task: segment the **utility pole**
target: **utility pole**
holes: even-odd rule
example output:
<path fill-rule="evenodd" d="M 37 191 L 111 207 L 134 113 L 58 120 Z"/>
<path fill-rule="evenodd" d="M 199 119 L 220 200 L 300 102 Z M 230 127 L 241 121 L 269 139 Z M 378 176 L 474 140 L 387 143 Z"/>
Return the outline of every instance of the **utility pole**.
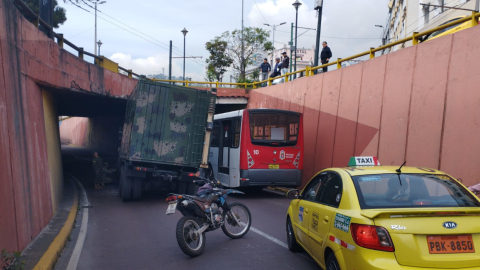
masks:
<path fill-rule="evenodd" d="M 297 49 L 298 31 L 298 8 L 303 4 L 297 0 L 293 3 L 293 5 L 296 10 L 296 14 L 295 31 L 295 67 L 295 71 L 297 71 L 297 62 L 296 64 L 297 58 Z M 294 79 L 298 78 L 297 77 L 297 74 L 294 74 Z"/>
<path fill-rule="evenodd" d="M 244 0 L 242 0 L 242 25 L 241 46 L 242 47 L 241 54 L 241 70 L 243 74 L 240 75 L 243 75 L 243 79 L 245 80 L 245 76 L 244 57 L 244 22 L 243 18 L 244 8 Z"/>
<path fill-rule="evenodd" d="M 323 8 L 323 0 L 319 0 L 317 6 L 313 8 L 318 11 L 318 21 L 317 25 L 316 42 L 314 61 L 314 66 L 318 66 L 319 64 L 319 49 L 320 45 L 321 27 L 322 18 Z M 315 74 L 316 74 L 318 70 L 314 70 Z"/>
<path fill-rule="evenodd" d="M 97 39 L 97 5 L 103 4 L 107 2 L 105 1 L 98 2 L 100 1 L 98 0 L 97 0 L 93 2 L 95 5 L 95 29 L 94 46 L 94 54 L 97 55 L 97 45 L 96 47 Z"/>
<path fill-rule="evenodd" d="M 188 32 L 185 27 L 184 28 L 181 32 L 183 33 L 184 37 L 184 52 L 183 59 L 184 57 L 183 62 L 183 81 L 185 81 L 185 54 L 186 50 L 185 52 L 186 46 L 186 35 Z M 183 83 L 183 86 L 185 86 L 185 83 Z"/>
<path fill-rule="evenodd" d="M 479 12 L 480 4 L 480 0 L 478 0 L 476 1 L 475 10 L 477 12 Z"/>
<path fill-rule="evenodd" d="M 289 71 L 291 74 L 292 70 L 292 53 L 293 49 L 292 51 L 293 43 L 293 31 L 294 23 L 291 23 L 291 40 L 289 46 L 290 44 L 290 58 Z M 291 78 L 290 79 L 291 81 Z"/>
<path fill-rule="evenodd" d="M 172 40 L 170 40 L 169 55 L 169 77 L 168 77 L 170 81 L 172 78 Z M 171 85 L 171 82 L 170 83 Z"/>
<path fill-rule="evenodd" d="M 273 30 L 273 42 L 272 44 L 274 48 L 273 52 L 271 65 L 273 65 L 273 63 L 275 56 L 275 31 L 277 26 L 280 26 L 286 23 L 287 22 L 282 22 L 284 23 L 281 23 L 277 25 L 273 24 L 273 25 L 268 24 L 264 24 L 264 25 L 269 26 L 271 26 Z"/>

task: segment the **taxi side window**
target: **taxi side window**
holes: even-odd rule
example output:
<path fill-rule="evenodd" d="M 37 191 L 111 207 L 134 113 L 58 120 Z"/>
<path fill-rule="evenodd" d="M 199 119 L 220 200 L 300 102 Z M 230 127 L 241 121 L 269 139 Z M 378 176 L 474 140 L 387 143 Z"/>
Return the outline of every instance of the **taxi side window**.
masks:
<path fill-rule="evenodd" d="M 320 197 L 319 195 L 318 201 L 322 204 L 328 205 L 334 207 L 338 207 L 340 203 L 342 194 L 342 178 L 338 174 L 333 172 L 329 172 L 327 177 L 325 178 L 323 186 L 320 192 Z"/>
<path fill-rule="evenodd" d="M 316 201 L 317 197 L 318 197 L 319 191 L 323 181 L 322 181 L 325 177 L 327 175 L 322 173 L 311 181 L 304 190 L 302 194 L 302 198 L 306 200 L 312 201 Z"/>

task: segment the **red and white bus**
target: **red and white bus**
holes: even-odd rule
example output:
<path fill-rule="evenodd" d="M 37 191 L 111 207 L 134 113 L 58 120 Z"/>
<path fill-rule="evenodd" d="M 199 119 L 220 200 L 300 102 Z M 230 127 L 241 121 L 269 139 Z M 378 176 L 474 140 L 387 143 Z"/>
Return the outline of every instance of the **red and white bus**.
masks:
<path fill-rule="evenodd" d="M 214 175 L 223 185 L 228 187 L 269 186 L 300 186 L 302 181 L 303 161 L 303 114 L 291 111 L 267 109 L 250 109 L 230 112 L 215 115 L 212 132 L 209 156 L 209 162 L 211 163 Z"/>

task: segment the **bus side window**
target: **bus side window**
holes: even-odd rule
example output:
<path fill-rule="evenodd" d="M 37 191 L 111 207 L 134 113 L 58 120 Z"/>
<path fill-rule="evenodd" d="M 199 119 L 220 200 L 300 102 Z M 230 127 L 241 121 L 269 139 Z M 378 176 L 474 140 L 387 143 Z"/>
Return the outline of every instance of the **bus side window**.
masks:
<path fill-rule="evenodd" d="M 211 140 L 210 147 L 219 147 L 219 135 L 220 131 L 219 128 L 219 124 L 218 122 L 214 122 L 213 127 L 211 134 Z"/>
<path fill-rule="evenodd" d="M 237 119 L 233 119 L 232 138 L 232 143 L 231 147 L 234 148 L 238 148 L 240 143 L 241 122 L 240 119 L 241 118 L 235 118 Z"/>

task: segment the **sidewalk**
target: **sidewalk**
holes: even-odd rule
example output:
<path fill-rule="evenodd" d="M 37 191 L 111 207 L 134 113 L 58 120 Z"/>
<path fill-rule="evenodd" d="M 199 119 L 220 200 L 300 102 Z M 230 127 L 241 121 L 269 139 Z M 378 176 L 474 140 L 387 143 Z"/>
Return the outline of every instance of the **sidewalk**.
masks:
<path fill-rule="evenodd" d="M 76 184 L 65 174 L 64 179 L 65 183 L 64 187 L 63 198 L 54 216 L 50 222 L 36 238 L 23 251 L 21 260 L 25 261 L 24 270 L 35 269 L 52 269 L 56 261 L 60 255 L 66 242 L 70 239 L 70 235 L 77 211 L 78 205 L 78 193 Z"/>

